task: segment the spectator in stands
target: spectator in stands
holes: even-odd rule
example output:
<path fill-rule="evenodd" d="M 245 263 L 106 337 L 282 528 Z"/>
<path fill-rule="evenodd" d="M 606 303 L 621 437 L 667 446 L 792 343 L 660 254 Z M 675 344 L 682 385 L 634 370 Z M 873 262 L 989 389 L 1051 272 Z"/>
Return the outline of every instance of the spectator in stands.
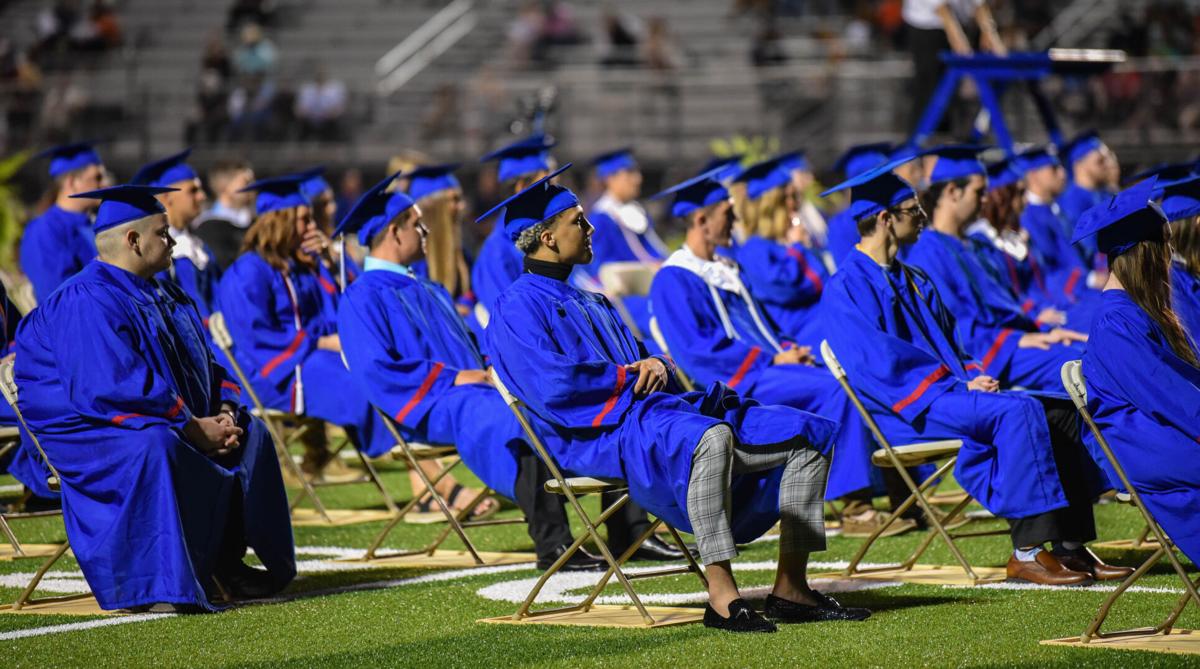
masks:
<path fill-rule="evenodd" d="M 948 49 L 963 55 L 972 53 L 971 41 L 962 25 L 973 21 L 977 28 L 979 45 L 983 50 L 1005 56 L 1007 50 L 997 31 L 993 17 L 986 0 L 904 0 L 902 14 L 907 27 L 908 43 L 914 66 L 914 77 L 911 89 L 912 99 L 912 123 L 918 120 L 940 80 L 943 68 L 939 53 Z"/>
<path fill-rule="evenodd" d="M 76 126 L 78 119 L 89 103 L 89 96 L 86 90 L 76 83 L 73 73 L 68 71 L 56 78 L 51 88 L 47 90 L 42 100 L 40 118 L 43 133 L 48 141 L 58 142 L 67 140 Z"/>
<path fill-rule="evenodd" d="M 214 201 L 211 207 L 193 222 L 196 234 L 211 250 L 217 263 L 222 270 L 228 267 L 238 255 L 245 232 L 253 219 L 253 193 L 242 192 L 254 179 L 254 173 L 249 163 L 243 160 L 226 160 L 216 164 L 208 173 L 208 182 Z"/>
<path fill-rule="evenodd" d="M 545 16 L 540 3 L 536 0 L 528 0 L 521 4 L 516 15 L 508 27 L 506 34 L 508 56 L 514 66 L 523 66 L 529 64 L 534 58 L 535 47 L 538 42 Z"/>
<path fill-rule="evenodd" d="M 349 99 L 349 94 L 345 83 L 338 79 L 331 79 L 323 65 L 308 68 L 314 73 L 311 79 L 302 83 L 295 101 L 294 114 L 300 125 L 301 139 L 315 139 L 327 141 L 339 139 L 343 134 L 343 119 L 347 110 Z"/>
<path fill-rule="evenodd" d="M 636 66 L 639 62 L 638 47 L 644 30 L 640 21 L 635 17 L 621 11 L 607 3 L 604 8 L 602 18 L 602 27 L 597 44 L 600 54 L 600 63 L 605 66 L 618 67 Z"/>
<path fill-rule="evenodd" d="M 71 46 L 75 51 L 102 51 L 119 47 L 123 40 L 122 32 L 116 12 L 105 0 L 96 0 L 90 9 L 86 18 L 79 19 L 71 30 L 70 38 Z"/>
<path fill-rule="evenodd" d="M 682 52 L 670 33 L 666 19 L 662 17 L 654 17 L 649 20 L 646 38 L 642 45 L 642 60 L 647 68 L 663 72 L 667 72 L 677 70 L 685 63 Z"/>
<path fill-rule="evenodd" d="M 241 31 L 241 43 L 235 50 L 233 54 L 233 62 L 236 72 L 240 75 L 257 75 L 268 76 L 274 73 L 278 58 L 277 50 L 271 41 L 264 36 L 261 27 L 254 23 L 244 25 Z"/>
<path fill-rule="evenodd" d="M 264 26 L 270 25 L 274 22 L 275 10 L 274 3 L 270 0 L 235 0 L 229 8 L 226 26 L 227 31 L 232 32 L 245 22 L 248 22 Z"/>
<path fill-rule="evenodd" d="M 37 42 L 33 51 L 38 54 L 52 50 L 67 37 L 71 28 L 75 24 L 78 14 L 75 3 L 68 0 L 59 0 L 52 5 L 44 7 L 38 14 L 36 20 L 36 32 Z"/>
<path fill-rule="evenodd" d="M 245 77 L 229 96 L 227 104 L 227 111 L 230 122 L 230 133 L 233 138 L 238 139 L 249 136 L 257 138 L 263 134 L 262 130 L 270 125 L 275 109 L 274 104 L 277 90 L 274 81 L 261 75 L 251 75 Z"/>

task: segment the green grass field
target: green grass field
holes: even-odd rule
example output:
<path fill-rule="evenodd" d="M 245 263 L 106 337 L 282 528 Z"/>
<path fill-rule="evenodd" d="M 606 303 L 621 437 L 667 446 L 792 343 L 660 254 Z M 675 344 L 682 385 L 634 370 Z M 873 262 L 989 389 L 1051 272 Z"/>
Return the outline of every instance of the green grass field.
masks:
<path fill-rule="evenodd" d="M 734 636 L 691 625 L 650 630 L 487 625 L 476 620 L 513 612 L 517 606 L 504 598 L 524 596 L 528 586 L 516 581 L 537 576 L 532 566 L 491 573 L 451 570 L 376 569 L 329 571 L 331 550 L 303 552 L 318 547 L 362 551 L 380 523 L 336 528 L 295 528 L 303 573 L 277 603 L 249 605 L 214 615 L 121 618 L 119 624 L 87 629 L 57 628 L 111 617 L 0 614 L 0 648 L 7 664 L 20 667 L 184 666 L 188 667 L 303 666 L 495 667 L 500 666 L 734 667 L 739 666 L 887 667 L 922 666 L 1197 666 L 1200 657 L 1099 649 L 1085 650 L 1039 646 L 1039 640 L 1079 634 L 1106 594 L 1102 589 L 1044 591 L 991 587 L 965 588 L 891 584 L 837 595 L 844 603 L 872 608 L 876 614 L 864 623 L 833 623 L 785 627 L 776 635 Z M 1124 596 L 1110 620 L 1110 629 L 1153 624 L 1182 591 L 1178 581 L 1163 565 L 1139 583 L 1142 589 Z M 738 560 L 740 584 L 753 598 L 762 599 L 772 579 L 776 545 L 766 540 L 749 547 Z M 1097 506 L 1101 539 L 1129 538 L 1141 527 L 1134 510 L 1120 505 Z M 480 548 L 488 550 L 531 550 L 521 524 L 475 531 Z M 0 561 L 0 597 L 10 602 L 41 560 Z M 966 541 L 967 554 L 978 564 L 1002 565 L 1009 551 L 1005 536 Z M 20 520 L 14 528 L 24 542 L 56 542 L 64 537 L 60 519 Z M 701 594 L 692 576 L 636 583 L 641 594 Z M 44 595 L 80 590 L 82 581 L 75 564 L 65 559 L 50 575 Z M 365 507 L 377 501 L 366 486 L 327 490 L 325 498 L 342 508 Z M 871 562 L 900 559 L 918 540 L 911 535 L 885 540 Z M 438 526 L 404 525 L 392 535 L 391 546 L 420 545 Z M 833 536 L 827 552 L 812 557 L 822 563 L 849 559 L 859 541 Z M 409 492 L 403 470 L 389 465 L 384 477 L 401 498 Z M 949 564 L 949 552 L 937 545 L 922 562 Z M 1194 606 L 1182 618 L 1180 627 L 1200 627 L 1200 613 Z M 1112 561 L 1136 565 L 1137 555 L 1107 555 Z"/>

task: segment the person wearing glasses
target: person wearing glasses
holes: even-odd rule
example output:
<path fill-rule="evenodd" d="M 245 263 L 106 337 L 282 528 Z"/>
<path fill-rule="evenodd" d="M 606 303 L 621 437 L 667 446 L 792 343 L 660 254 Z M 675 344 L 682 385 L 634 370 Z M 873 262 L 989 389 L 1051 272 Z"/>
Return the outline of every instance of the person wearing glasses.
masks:
<path fill-rule="evenodd" d="M 982 364 L 958 343 L 954 316 L 942 301 L 938 285 L 924 270 L 897 260 L 898 249 L 916 240 L 927 218 L 911 185 L 893 174 L 894 162 L 873 169 L 824 193 L 852 188 L 851 212 L 862 238 L 825 287 L 821 304 L 828 342 L 866 406 L 885 433 L 898 444 L 960 438 L 964 444 L 954 472 L 957 482 L 985 508 L 1009 522 L 1014 550 L 1007 564 L 1007 577 L 1041 585 L 1074 585 L 1126 577 L 1131 570 L 1105 565 L 1084 546 L 1096 537 L 1092 500 L 1103 488 L 1103 479 L 1083 448 L 1078 420 L 1069 401 L 1006 390 L 1001 381 L 985 372 Z"/>

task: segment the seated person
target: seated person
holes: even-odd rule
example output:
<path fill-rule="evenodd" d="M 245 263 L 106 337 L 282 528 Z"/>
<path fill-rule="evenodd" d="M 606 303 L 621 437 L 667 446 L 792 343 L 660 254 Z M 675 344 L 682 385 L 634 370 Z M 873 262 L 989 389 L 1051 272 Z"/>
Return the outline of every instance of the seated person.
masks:
<path fill-rule="evenodd" d="M 889 161 L 890 143 L 884 142 L 852 146 L 837 159 L 832 171 L 842 173 L 846 179 L 851 179 Z M 828 222 L 828 233 L 827 248 L 835 264 L 839 266 L 843 257 L 852 250 L 859 239 L 855 223 L 850 217 L 848 210 L 842 209 L 831 216 Z"/>
<path fill-rule="evenodd" d="M 498 493 L 515 501 L 524 513 L 541 569 L 547 569 L 573 541 L 561 496 L 544 491 L 543 483 L 551 477 L 524 438 L 522 429 L 494 387 L 480 351 L 443 287 L 417 274 L 411 267 L 423 258 L 426 236 L 422 210 L 404 193 L 386 191 L 393 179 L 389 177 L 366 193 L 339 226 L 338 232 L 357 233 L 362 244 L 370 249 L 363 275 L 343 295 L 338 314 L 339 331 L 345 335 L 344 353 L 352 376 L 374 405 L 393 416 L 407 439 L 456 445 L 465 465 Z M 633 557 L 637 559 L 682 558 L 680 552 L 653 536 Z M 580 550 L 563 567 L 568 570 L 597 569 L 604 563 Z"/>
<path fill-rule="evenodd" d="M 1168 184 L 1163 189 L 1161 206 L 1170 223 L 1169 229 L 1173 259 L 1171 266 L 1171 305 L 1193 341 L 1200 340 L 1200 177 L 1192 177 Z"/>
<path fill-rule="evenodd" d="M 1095 234 L 1098 251 L 1106 254 L 1110 271 L 1082 365 L 1088 392 L 1088 408 L 1142 500 L 1177 547 L 1195 563 L 1200 563 L 1200 464 L 1196 454 L 1196 436 L 1200 431 L 1200 368 L 1195 341 L 1184 328 L 1170 304 L 1171 249 L 1166 232 L 1167 217 L 1158 206 L 1150 203 L 1155 179 L 1150 179 L 1121 193 L 1085 213 L 1076 225 L 1075 238 Z M 1088 443 L 1112 482 L 1120 481 L 1089 434 Z"/>
<path fill-rule="evenodd" d="M 156 279 L 163 281 L 173 281 L 189 296 L 196 305 L 205 324 L 212 313 L 221 272 L 212 252 L 202 240 L 191 232 L 191 225 L 200 212 L 206 197 L 198 175 L 186 162 L 191 149 L 143 166 L 132 178 L 131 183 L 173 189 L 158 198 L 165 208 L 171 235 L 175 242 L 172 252 L 173 258 L 170 268 Z"/>
<path fill-rule="evenodd" d="M 1060 368 L 1063 363 L 1080 357 L 1083 348 L 1072 344 L 1085 341 L 1087 335 L 1041 321 L 1054 313 L 1027 315 L 1009 287 L 972 253 L 970 241 L 964 237 L 964 229 L 977 217 L 987 183 L 985 170 L 976 158 L 977 149 L 970 147 L 946 147 L 932 152 L 936 159 L 930 174 L 930 187 L 921 196 L 923 208 L 930 216 L 930 224 L 908 248 L 906 262 L 922 270 L 938 288 L 939 295 L 955 319 L 961 340 L 968 353 L 980 361 L 986 374 L 999 380 L 1004 387 L 1017 386 L 1033 389 L 1061 392 Z"/>
<path fill-rule="evenodd" d="M 983 366 L 957 343 L 953 316 L 940 299 L 941 290 L 922 270 L 897 260 L 897 249 L 915 239 L 925 219 L 914 190 L 885 164 L 834 189 L 852 188 L 853 201 L 849 210 L 858 224 L 861 240 L 832 278 L 821 301 L 829 343 L 881 430 L 896 443 L 957 439 L 964 440 L 955 471 L 955 480 L 985 508 L 1009 522 L 1014 551 L 1007 565 L 1008 577 L 1045 585 L 1071 585 L 1126 577 L 1132 570 L 1106 566 L 1083 546 L 1096 537 L 1091 503 L 1103 486 L 1080 441 L 1080 424 L 1072 403 L 1064 399 L 1002 390 L 1002 384 L 984 372 Z M 1052 552 L 1041 549 L 1046 542 L 1052 543 Z"/>
<path fill-rule="evenodd" d="M 54 203 L 44 212 L 27 223 L 22 235 L 19 256 L 23 273 L 30 279 L 37 301 L 45 301 L 62 282 L 79 271 L 95 257 L 96 250 L 90 216 L 95 210 L 98 202 L 73 197 L 79 193 L 101 188 L 104 171 L 104 167 L 100 157 L 90 144 L 79 143 L 55 147 L 37 155 L 50 158 L 49 175 L 54 181 Z"/>
<path fill-rule="evenodd" d="M 738 632 L 775 632 L 775 625 L 757 614 L 739 594 L 728 562 L 737 555 L 736 543 L 757 537 L 781 519 L 780 557 L 775 586 L 766 603 L 766 615 L 780 622 L 865 619 L 869 611 L 845 608 L 807 586 L 806 569 L 809 552 L 825 549 L 822 501 L 828 454 L 836 427 L 832 421 L 785 407 L 766 407 L 743 399 L 723 384 L 714 384 L 705 392 L 679 393 L 670 359 L 649 356 L 603 296 L 574 289 L 567 281 L 573 267 L 593 260 L 589 240 L 592 230 L 574 193 L 545 178 L 501 204 L 504 229 L 524 255 L 525 272 L 496 301 L 486 335 L 496 368 L 504 383 L 530 407 L 530 418 L 540 435 L 555 435 L 547 444 L 567 475 L 618 477 L 628 482 L 630 496 L 668 524 L 695 535 L 707 574 L 709 599 L 704 625 Z"/>
<path fill-rule="evenodd" d="M 168 189 L 140 186 L 119 186 L 79 195 L 101 201 L 95 225 L 99 258 L 73 277 L 22 322 L 17 335 L 16 381 L 20 388 L 19 408 L 61 479 L 64 519 L 72 550 L 102 609 L 143 609 L 158 604 L 183 610 L 212 609 L 209 591 L 214 575 L 235 597 L 264 597 L 282 589 L 296 574 L 288 504 L 276 456 L 265 427 L 239 404 L 240 390 L 211 356 L 195 304 L 174 284 L 153 279 L 170 265 L 173 242 L 157 196 Z M 266 572 L 242 563 L 247 546 L 252 547 Z"/>
<path fill-rule="evenodd" d="M 338 213 L 338 199 L 331 184 L 324 177 L 325 167 L 318 166 L 296 175 L 302 178 L 301 191 L 310 202 L 313 219 L 318 229 L 327 237 L 332 237 Z M 342 290 L 362 272 L 348 253 L 342 253 L 341 245 L 335 244 L 329 248 L 328 254 L 320 257 L 321 263 L 320 268 L 327 282 L 333 283 Z"/>
<path fill-rule="evenodd" d="M 1095 131 L 1086 131 L 1073 138 L 1063 149 L 1065 157 L 1064 166 L 1068 172 L 1067 183 L 1057 202 L 1072 234 L 1079 218 L 1085 211 L 1104 200 L 1109 193 L 1107 189 L 1113 158 L 1112 153 Z M 1083 239 L 1074 244 L 1090 268 L 1097 268 L 1098 254 L 1093 240 Z"/>
<path fill-rule="evenodd" d="M 774 157 L 784 176 L 794 197 L 793 208 L 793 225 L 803 228 L 808 246 L 816 253 L 827 270 L 837 266 L 828 250 L 828 224 L 824 215 L 809 196 L 816 180 L 811 165 L 803 151 L 792 151 Z"/>
<path fill-rule="evenodd" d="M 797 346 L 778 328 L 745 284 L 740 266 L 715 252 L 729 247 L 735 216 L 728 191 L 707 175 L 701 175 L 669 189 L 659 196 L 674 195 L 670 213 L 685 220 L 688 228 L 682 248 L 674 252 L 656 275 L 651 288 L 652 307 L 669 352 L 684 372 L 703 385 L 721 382 L 758 402 L 795 407 L 839 423 L 826 498 L 835 499 L 871 486 L 870 455 L 874 448 L 871 436 L 851 402 L 830 373 L 816 363 L 808 346 Z"/>
<path fill-rule="evenodd" d="M 736 178 L 730 190 L 742 233 L 739 243 L 734 244 L 733 253 L 750 291 L 788 339 L 811 347 L 819 345 L 822 338 L 817 309 L 822 289 L 829 276 L 820 255 L 809 247 L 808 232 L 796 214 L 799 195 L 792 188 L 790 170 L 776 158 L 749 167 Z"/>

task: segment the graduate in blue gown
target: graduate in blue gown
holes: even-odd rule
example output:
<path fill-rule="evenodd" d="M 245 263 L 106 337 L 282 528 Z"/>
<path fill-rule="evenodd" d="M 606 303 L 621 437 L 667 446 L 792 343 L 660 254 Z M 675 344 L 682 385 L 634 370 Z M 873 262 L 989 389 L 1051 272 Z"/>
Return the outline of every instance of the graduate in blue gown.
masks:
<path fill-rule="evenodd" d="M 1088 407 L 1112 450 L 1147 507 L 1177 547 L 1195 563 L 1200 563 L 1200 460 L 1196 457 L 1200 426 L 1200 364 L 1194 339 L 1181 327 L 1179 316 L 1169 307 L 1171 251 L 1166 232 L 1167 215 L 1151 201 L 1154 178 L 1121 193 L 1082 215 L 1075 236 L 1094 235 L 1098 249 L 1107 255 L 1110 274 L 1082 364 L 1088 392 Z M 1094 456 L 1115 483 L 1120 481 L 1090 434 L 1087 439 Z"/>
<path fill-rule="evenodd" d="M 302 180 L 295 176 L 260 180 L 247 189 L 256 191 L 257 220 L 247 232 L 242 255 L 226 270 L 221 282 L 218 301 L 234 343 L 233 352 L 266 407 L 317 418 L 342 426 L 358 448 L 370 457 L 384 456 L 395 446 L 390 434 L 352 381 L 341 360 L 341 346 L 336 323 L 337 290 L 331 277 L 322 273 L 320 259 L 329 246 L 328 238 L 315 227 L 306 199 L 299 189 Z"/>
<path fill-rule="evenodd" d="M 521 257 L 505 234 L 501 225 L 494 224 L 492 231 L 482 245 L 471 272 L 472 284 L 477 299 L 484 313 L 490 312 L 492 303 L 521 273 Z M 514 194 L 541 178 L 553 168 L 553 159 L 548 151 L 557 143 L 543 134 L 537 133 L 501 148 L 483 157 L 480 162 L 497 161 L 497 180 L 506 194 Z"/>
<path fill-rule="evenodd" d="M 141 186 L 120 186 L 80 195 L 101 200 L 95 224 L 99 258 L 70 279 L 23 321 L 18 331 L 15 373 L 21 412 L 60 477 L 65 524 L 72 551 L 102 609 L 140 609 L 157 604 L 180 610 L 214 609 L 208 598 L 214 575 L 236 597 L 263 597 L 285 586 L 296 573 L 287 499 L 276 456 L 265 427 L 240 402 L 240 389 L 216 363 L 206 343 L 196 305 L 175 284 L 154 279 L 171 261 L 172 241 L 162 207 L 154 197 L 167 189 Z M 247 546 L 252 547 L 266 572 L 242 563 Z"/>
<path fill-rule="evenodd" d="M 940 290 L 925 272 L 896 258 L 900 246 L 916 238 L 925 219 L 913 188 L 884 165 L 830 191 L 852 188 L 853 200 L 850 210 L 863 237 L 830 281 L 822 302 L 830 346 L 865 405 L 893 444 L 948 439 L 963 440 L 954 475 L 961 486 L 988 510 L 1010 521 L 1015 551 L 1008 565 L 1008 576 L 1044 584 L 1079 584 L 1091 577 L 1111 578 L 1130 573 L 1100 564 L 1082 545 L 1096 537 L 1091 505 L 1102 479 L 1089 460 L 1080 440 L 1080 423 L 1069 400 L 1008 391 L 959 345 L 953 316 L 939 298 Z M 1055 543 L 1052 555 L 1040 549 L 1047 542 Z"/>
<path fill-rule="evenodd" d="M 837 264 L 828 250 L 829 228 L 825 215 L 817 206 L 810 194 L 816 181 L 812 166 L 804 152 L 799 150 L 787 152 L 774 157 L 785 176 L 795 200 L 794 204 L 793 221 L 795 225 L 803 230 L 807 248 L 816 255 L 827 272 L 833 271 Z"/>
<path fill-rule="evenodd" d="M 191 152 L 189 148 L 182 152 L 148 164 L 139 169 L 131 180 L 132 184 L 170 188 L 175 189 L 159 197 L 166 210 L 171 235 L 175 242 L 171 267 L 155 278 L 161 281 L 173 281 L 189 296 L 196 305 L 205 324 L 213 310 L 221 271 L 209 246 L 191 232 L 191 223 L 201 212 L 205 194 L 198 175 L 186 162 Z"/>
<path fill-rule="evenodd" d="M 338 214 L 338 201 L 332 186 L 324 176 L 325 170 L 324 166 L 318 166 L 297 174 L 302 179 L 300 190 L 310 202 L 314 222 L 319 230 L 326 236 L 331 238 L 336 237 L 333 233 Z M 323 286 L 332 285 L 337 289 L 330 294 L 342 291 L 362 273 L 358 265 L 339 242 L 329 247 L 327 254 L 317 254 L 316 258 L 320 263 Z M 336 303 L 336 299 L 331 297 L 331 302 Z"/>
<path fill-rule="evenodd" d="M 1085 334 L 1049 323 L 1052 313 L 1026 313 L 1010 286 L 973 252 L 975 242 L 963 236 L 964 228 L 977 217 L 987 184 L 985 169 L 976 157 L 977 149 L 970 147 L 945 147 L 932 152 L 936 159 L 929 176 L 930 188 L 922 194 L 922 202 L 932 222 L 908 248 L 906 261 L 924 271 L 938 288 L 941 298 L 955 318 L 962 343 L 970 354 L 980 360 L 986 374 L 998 379 L 1003 385 L 1058 392 L 1062 389 L 1058 370 L 1065 361 L 1079 358 L 1083 349 L 1077 344 L 1086 340 Z"/>
<path fill-rule="evenodd" d="M 1025 186 L 1025 206 L 1020 217 L 1021 227 L 1028 233 L 1030 242 L 1041 258 L 1044 278 L 1052 294 L 1072 304 L 1088 303 L 1094 307 L 1106 277 L 1104 269 L 1094 269 L 1078 248 L 1070 243 L 1071 226 L 1056 200 L 1062 193 L 1066 183 L 1065 172 L 1052 145 L 1027 150 L 1018 156 L 1020 168 L 1024 173 Z"/>
<path fill-rule="evenodd" d="M 851 179 L 865 172 L 888 162 L 891 145 L 885 142 L 857 145 L 850 148 L 838 158 L 833 167 L 834 171 L 842 173 L 845 179 Z M 829 220 L 827 248 L 835 263 L 839 263 L 844 256 L 851 251 L 858 240 L 857 228 L 845 209 L 834 214 Z"/>
<path fill-rule="evenodd" d="M 522 429 L 492 384 L 486 363 L 445 288 L 413 271 L 413 265 L 422 259 L 427 234 L 422 221 L 423 212 L 406 193 L 387 191 L 394 178 L 390 176 L 363 195 L 338 226 L 337 233 L 355 234 L 369 251 L 363 276 L 348 289 L 339 305 L 338 326 L 344 337 L 344 351 L 351 375 L 373 404 L 395 419 L 405 437 L 427 443 L 456 445 L 465 465 L 498 493 L 516 501 L 523 512 L 542 569 L 548 568 L 572 540 L 562 497 L 544 490 L 544 482 L 551 476 L 526 443 Z M 579 553 L 564 566 L 568 570 L 598 568 L 597 558 Z"/>
<path fill-rule="evenodd" d="M 825 367 L 816 364 L 809 347 L 797 345 L 779 328 L 749 288 L 737 263 L 716 254 L 716 249 L 730 246 L 734 215 L 728 191 L 705 174 L 673 187 L 659 196 L 674 196 L 670 213 L 687 221 L 687 236 L 681 249 L 674 252 L 657 274 L 651 288 L 652 307 L 668 350 L 683 372 L 704 386 L 721 381 L 745 396 L 767 404 L 781 404 L 805 410 L 839 423 L 826 498 L 835 499 L 871 485 L 870 455 L 875 445 L 857 412 Z"/>
<path fill-rule="evenodd" d="M 632 498 L 668 523 L 695 534 L 708 577 L 709 601 L 704 624 L 734 631 L 775 631 L 739 596 L 728 561 L 737 554 L 735 542 L 757 537 L 782 516 L 780 558 L 775 589 L 767 603 L 766 614 L 783 621 L 866 618 L 868 611 L 845 609 L 807 587 L 805 574 L 808 553 L 825 545 L 820 496 L 835 423 L 800 411 L 758 405 L 719 383 L 702 392 L 679 394 L 669 358 L 650 357 L 603 296 L 576 289 L 566 281 L 576 265 L 591 261 L 591 228 L 573 192 L 551 184 L 548 177 L 502 203 L 504 229 L 524 254 L 525 272 L 496 301 L 486 333 L 495 368 L 504 383 L 528 405 L 531 420 L 540 434 L 557 436 L 548 445 L 566 474 L 624 478 Z"/>
<path fill-rule="evenodd" d="M 1109 168 L 1108 162 L 1111 158 L 1104 143 L 1094 131 L 1086 131 L 1071 140 L 1064 148 L 1063 153 L 1065 157 L 1064 166 L 1067 170 L 1067 183 L 1057 202 L 1072 232 L 1077 221 L 1084 212 L 1100 202 L 1107 196 L 1106 181 Z M 1097 267 L 1097 250 L 1092 240 L 1084 239 L 1074 244 L 1090 267 Z"/>
<path fill-rule="evenodd" d="M 819 345 L 822 338 L 817 309 L 823 287 L 830 276 L 817 249 L 810 248 L 808 230 L 794 213 L 799 194 L 793 190 L 790 169 L 777 158 L 752 165 L 735 179 L 735 185 L 731 191 L 742 237 L 733 248 L 733 256 L 740 266 L 746 283 L 750 291 L 789 340 L 814 348 Z"/>
<path fill-rule="evenodd" d="M 80 143 L 54 147 L 37 155 L 50 158 L 49 175 L 54 182 L 56 193 L 54 203 L 43 213 L 27 223 L 22 234 L 19 255 L 22 270 L 32 283 L 35 296 L 39 301 L 44 300 L 65 280 L 80 270 L 95 257 L 96 253 L 91 218 L 98 202 L 72 197 L 78 193 L 100 189 L 103 175 L 103 165 L 100 157 L 90 144 Z"/>
<path fill-rule="evenodd" d="M 1200 341 L 1200 176 L 1182 179 L 1174 183 L 1169 183 L 1163 188 L 1161 205 L 1170 223 L 1170 238 L 1174 255 L 1170 270 L 1172 306 L 1193 341 Z"/>

